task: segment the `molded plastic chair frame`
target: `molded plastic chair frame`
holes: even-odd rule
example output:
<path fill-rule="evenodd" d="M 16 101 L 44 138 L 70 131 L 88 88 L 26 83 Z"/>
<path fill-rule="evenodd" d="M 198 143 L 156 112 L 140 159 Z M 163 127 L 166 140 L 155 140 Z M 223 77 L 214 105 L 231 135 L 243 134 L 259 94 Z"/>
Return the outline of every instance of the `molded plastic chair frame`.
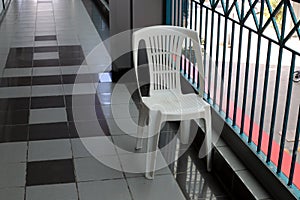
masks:
<path fill-rule="evenodd" d="M 199 40 L 198 33 L 192 30 L 180 27 L 168 26 L 154 26 L 141 29 L 133 33 L 133 58 L 139 94 L 141 98 L 141 105 L 139 113 L 136 150 L 142 148 L 142 141 L 145 136 L 145 128 L 148 120 L 148 133 L 146 136 L 148 138 L 146 162 L 146 170 L 145 177 L 149 179 L 153 179 L 155 170 L 158 146 L 161 124 L 166 121 L 182 121 L 180 131 L 180 141 L 184 144 L 189 143 L 190 120 L 194 120 L 200 127 L 200 119 L 204 119 L 206 136 L 204 141 L 206 146 L 207 162 L 207 170 L 211 170 L 211 137 L 212 132 L 211 121 L 211 112 L 210 105 L 203 99 L 204 83 L 204 72 Z M 200 85 L 200 89 L 199 94 L 182 94 L 181 90 L 180 77 L 181 76 L 180 69 L 183 41 L 188 37 L 193 43 L 193 47 L 197 63 L 198 64 L 193 66 L 198 68 Z M 144 41 L 146 45 L 146 49 L 148 60 L 150 80 L 149 96 L 145 97 L 141 96 L 138 68 L 138 53 L 140 41 Z M 189 105 L 195 105 L 192 109 Z M 174 109 L 172 106 L 174 102 Z"/>

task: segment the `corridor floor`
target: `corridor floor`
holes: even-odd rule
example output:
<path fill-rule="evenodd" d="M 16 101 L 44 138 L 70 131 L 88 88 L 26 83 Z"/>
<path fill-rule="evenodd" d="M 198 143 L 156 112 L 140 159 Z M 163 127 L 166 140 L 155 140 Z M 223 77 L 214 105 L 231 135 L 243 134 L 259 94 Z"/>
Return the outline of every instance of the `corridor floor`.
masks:
<path fill-rule="evenodd" d="M 120 93 L 116 93 L 116 101 L 112 101 L 113 90 L 116 86 L 110 79 L 110 58 L 105 49 L 92 50 L 102 41 L 83 3 L 79 0 L 12 0 L 9 8 L 3 21 L 0 25 L 0 163 L 0 200 L 92 200 L 96 199 L 111 200 L 134 200 L 227 199 L 227 195 L 213 176 L 206 171 L 204 161 L 198 159 L 193 149 L 187 149 L 179 159 L 175 161 L 183 147 L 177 142 L 159 154 L 159 162 L 165 163 L 169 160 L 169 164 L 157 171 L 154 181 L 146 180 L 140 170 L 144 170 L 144 156 L 134 157 L 135 137 L 136 127 L 131 124 L 137 120 L 138 110 L 125 86 L 121 85 Z M 176 124 L 165 124 L 160 145 L 164 146 L 163 142 L 175 137 Z M 125 113 L 130 110 L 130 119 Z M 111 141 L 112 146 L 106 144 Z"/>

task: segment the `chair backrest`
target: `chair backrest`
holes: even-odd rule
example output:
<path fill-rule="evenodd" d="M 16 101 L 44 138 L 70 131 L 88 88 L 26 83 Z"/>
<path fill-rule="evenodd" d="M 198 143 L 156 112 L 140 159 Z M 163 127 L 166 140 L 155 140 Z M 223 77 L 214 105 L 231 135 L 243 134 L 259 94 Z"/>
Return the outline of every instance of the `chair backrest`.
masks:
<path fill-rule="evenodd" d="M 161 92 L 165 90 L 174 90 L 181 93 L 180 74 L 180 69 L 183 47 L 183 43 L 187 37 L 193 43 L 192 47 L 195 51 L 196 63 L 198 64 L 193 67 L 198 67 L 198 71 L 200 74 L 200 95 L 203 95 L 204 79 L 204 73 L 201 54 L 199 37 L 197 32 L 195 31 L 180 27 L 170 26 L 153 26 L 144 28 L 143 28 L 133 33 L 133 55 L 135 71 L 140 95 L 141 96 L 138 73 L 138 50 L 140 41 L 144 40 L 147 54 L 150 77 L 150 82 L 149 95 L 151 96 L 158 92 Z"/>

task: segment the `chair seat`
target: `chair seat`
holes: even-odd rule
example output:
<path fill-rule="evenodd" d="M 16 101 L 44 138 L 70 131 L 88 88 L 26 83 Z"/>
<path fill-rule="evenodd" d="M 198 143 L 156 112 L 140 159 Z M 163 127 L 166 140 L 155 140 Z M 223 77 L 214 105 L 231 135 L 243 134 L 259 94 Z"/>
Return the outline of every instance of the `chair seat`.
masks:
<path fill-rule="evenodd" d="M 168 116 L 167 118 L 170 120 L 174 120 L 187 119 L 201 117 L 203 112 L 205 111 L 204 107 L 209 106 L 199 95 L 195 94 L 179 94 L 169 91 L 164 91 L 155 94 L 155 98 L 143 97 L 142 99 L 143 103 L 147 106 L 149 110 L 160 110 L 161 113 Z"/>

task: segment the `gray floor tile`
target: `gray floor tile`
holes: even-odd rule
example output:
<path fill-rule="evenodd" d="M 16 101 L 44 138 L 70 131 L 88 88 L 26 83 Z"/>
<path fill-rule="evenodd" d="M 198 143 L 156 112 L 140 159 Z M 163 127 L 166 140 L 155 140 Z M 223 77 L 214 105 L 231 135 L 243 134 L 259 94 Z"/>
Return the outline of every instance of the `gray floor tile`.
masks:
<path fill-rule="evenodd" d="M 19 87 L 6 87 L 0 88 L 0 98 L 9 98 L 26 97 L 30 97 L 31 89 L 31 87 L 29 86 L 23 86 Z"/>
<path fill-rule="evenodd" d="M 88 157 L 100 155 L 116 155 L 116 153 L 115 149 L 110 137 L 108 136 L 98 136 L 100 137 L 95 137 L 81 138 L 71 139 L 72 148 L 73 152 L 73 156 L 76 158 L 84 157 Z"/>
<path fill-rule="evenodd" d="M 56 122 L 66 122 L 67 120 L 66 108 L 50 108 L 48 109 L 34 109 L 30 110 L 29 123 L 30 124 L 51 123 Z"/>
<path fill-rule="evenodd" d="M 52 59 L 59 59 L 59 55 L 58 52 L 46 52 L 44 53 L 34 53 L 33 56 L 33 60 L 37 60 Z"/>
<path fill-rule="evenodd" d="M 64 89 L 64 93 L 67 95 L 85 94 L 95 94 L 96 92 L 95 85 L 91 83 L 80 83 L 78 84 L 65 84 L 63 85 Z"/>
<path fill-rule="evenodd" d="M 4 69 L 3 77 L 18 77 L 31 76 L 32 74 L 32 68 L 13 68 L 11 69 Z"/>
<path fill-rule="evenodd" d="M 176 182 L 176 181 L 172 175 L 160 175 L 162 176 L 157 176 L 152 180 L 148 180 L 143 177 L 133 178 L 128 179 L 128 184 L 133 196 L 133 199 L 138 200 L 151 200 L 155 199 L 174 200 L 185 200 L 185 198 Z"/>
<path fill-rule="evenodd" d="M 146 168 L 146 154 L 142 153 L 133 153 L 127 154 L 129 153 L 125 153 L 123 154 L 119 154 L 119 156 L 121 163 L 123 169 L 127 177 L 144 176 L 144 175 Z M 163 174 L 171 174 L 171 172 L 168 167 L 168 165 L 163 157 L 161 153 L 158 153 L 156 163 L 156 169 L 157 169 L 155 173 L 156 175 Z"/>
<path fill-rule="evenodd" d="M 41 68 L 36 67 L 34 68 L 33 69 L 33 76 L 46 76 L 57 75 L 61 75 L 61 71 L 60 67 L 39 67 Z"/>
<path fill-rule="evenodd" d="M 20 187 L 17 187 L 13 188 L 6 188 L 0 189 L 0 199 L 7 200 L 20 200 L 24 199 L 25 189 L 25 188 Z"/>
<path fill-rule="evenodd" d="M 28 161 L 50 160 L 66 159 L 71 158 L 72 158 L 72 154 L 70 140 L 68 139 L 63 139 L 61 140 L 57 140 L 37 141 L 33 141 L 29 142 L 28 151 Z"/>
<path fill-rule="evenodd" d="M 17 187 L 25 187 L 25 182 L 26 164 L 24 163 L 17 163 L 15 164 L 1 164 L 0 167 L 0 188 Z M 1 197 L 1 193 L 0 195 Z"/>
<path fill-rule="evenodd" d="M 77 188 L 76 190 L 76 185 L 75 183 L 71 183 L 69 184 L 65 184 L 49 185 L 37 186 L 27 187 L 26 190 L 26 200 L 40 200 L 41 198 L 44 200 L 74 200 L 78 199 Z"/>
<path fill-rule="evenodd" d="M 81 65 L 83 66 L 67 66 L 61 67 L 61 70 L 63 75 L 74 74 L 83 74 L 90 73 L 89 69 L 90 68 L 85 65 Z"/>
<path fill-rule="evenodd" d="M 26 161 L 27 151 L 27 142 L 16 142 L 14 143 L 4 143 L 0 144 L 0 163 L 15 163 L 24 162 Z"/>
<path fill-rule="evenodd" d="M 89 182 L 79 183 L 78 185 L 79 195 L 81 200 L 92 200 L 99 199 L 100 196 L 101 198 L 102 199 L 108 199 L 121 200 L 119 199 L 126 200 L 131 200 L 131 197 L 125 180 L 124 179 L 120 179 L 118 180 L 113 180 L 99 181 Z"/>
<path fill-rule="evenodd" d="M 62 85 L 43 85 L 41 86 L 32 86 L 32 96 L 57 96 L 62 95 L 64 94 Z"/>
<path fill-rule="evenodd" d="M 137 118 L 123 118 L 121 119 L 108 119 L 106 120 L 110 131 L 111 135 L 122 135 L 127 134 L 133 136 L 135 136 L 137 132 Z"/>
<path fill-rule="evenodd" d="M 57 41 L 35 41 L 34 44 L 35 47 L 39 47 L 50 46 L 57 46 L 57 44 L 58 46 Z M 40 33 L 38 32 L 45 32 L 41 30 L 36 32 Z M 48 34 L 49 36 L 49 31 Z"/>
<path fill-rule="evenodd" d="M 75 170 L 77 181 L 81 182 L 84 181 L 103 180 L 124 178 L 122 172 L 118 170 L 114 169 L 102 163 L 104 163 L 108 164 L 108 163 L 105 162 L 109 161 L 109 166 L 110 165 L 115 168 L 120 169 L 120 164 L 117 156 L 98 156 L 97 159 L 93 158 L 94 157 L 82 158 L 78 158 L 74 160 Z"/>

